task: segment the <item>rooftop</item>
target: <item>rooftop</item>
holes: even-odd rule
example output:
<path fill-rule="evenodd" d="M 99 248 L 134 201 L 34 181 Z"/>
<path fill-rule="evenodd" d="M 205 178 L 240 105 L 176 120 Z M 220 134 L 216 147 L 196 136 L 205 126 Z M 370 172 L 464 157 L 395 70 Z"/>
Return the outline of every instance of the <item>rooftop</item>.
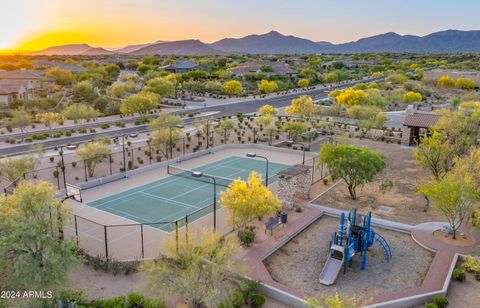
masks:
<path fill-rule="evenodd" d="M 410 114 L 406 114 L 403 124 L 405 126 L 414 127 L 425 128 L 429 128 L 433 126 L 437 123 L 441 116 L 436 114 L 419 112 L 417 112 Z"/>

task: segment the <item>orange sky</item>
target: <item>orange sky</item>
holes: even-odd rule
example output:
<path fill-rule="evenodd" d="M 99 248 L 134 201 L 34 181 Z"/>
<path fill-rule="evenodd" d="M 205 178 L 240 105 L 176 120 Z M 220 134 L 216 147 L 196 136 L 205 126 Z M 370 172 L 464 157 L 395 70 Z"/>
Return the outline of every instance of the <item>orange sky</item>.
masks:
<path fill-rule="evenodd" d="M 402 34 L 413 34 L 422 35 L 449 28 L 466 29 L 480 29 L 480 22 L 476 14 L 480 9 L 480 1 L 470 0 L 447 1 L 429 0 L 341 0 L 244 0 L 240 1 L 230 0 L 0 0 L 0 49 L 12 49 L 35 50 L 51 46 L 72 43 L 87 43 L 95 47 L 119 47 L 130 44 L 154 42 L 160 40 L 199 39 L 205 42 L 211 42 L 226 37 L 241 37 L 245 35 L 265 33 L 273 30 L 318 41 L 345 42 L 372 35 L 392 31 Z"/>

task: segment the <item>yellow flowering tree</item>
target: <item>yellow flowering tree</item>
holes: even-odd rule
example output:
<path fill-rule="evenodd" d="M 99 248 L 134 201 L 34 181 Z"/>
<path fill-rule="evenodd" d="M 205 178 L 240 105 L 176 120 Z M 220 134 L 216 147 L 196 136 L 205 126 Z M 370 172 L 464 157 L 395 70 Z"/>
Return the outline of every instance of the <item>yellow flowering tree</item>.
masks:
<path fill-rule="evenodd" d="M 468 78 L 464 78 L 460 77 L 455 80 L 455 87 L 463 89 L 468 90 L 474 89 L 476 86 L 476 84 L 474 80 Z"/>
<path fill-rule="evenodd" d="M 111 150 L 109 146 L 103 143 L 96 141 L 85 144 L 81 147 L 77 149 L 76 153 L 79 158 L 84 161 L 87 167 L 89 177 L 93 177 L 96 165 L 102 162 L 111 155 Z"/>
<path fill-rule="evenodd" d="M 288 115 L 296 115 L 301 117 L 304 119 L 309 120 L 317 113 L 318 109 L 318 108 L 313 102 L 312 98 L 309 96 L 301 96 L 301 97 L 294 99 L 291 101 L 291 105 L 289 106 L 285 109 L 285 113 Z"/>
<path fill-rule="evenodd" d="M 450 87 L 454 86 L 454 82 L 451 77 L 450 75 L 445 75 L 440 77 L 436 80 L 436 84 L 443 87 Z"/>
<path fill-rule="evenodd" d="M 365 91 L 361 90 L 357 90 L 350 88 L 343 91 L 336 96 L 336 100 L 338 104 L 343 105 L 351 106 L 355 105 L 359 105 L 365 103 L 368 97 L 367 93 Z"/>
<path fill-rule="evenodd" d="M 243 91 L 243 88 L 240 82 L 236 80 L 229 80 L 231 81 L 227 81 L 223 86 L 223 88 L 224 92 L 230 96 L 231 95 L 237 95 Z"/>
<path fill-rule="evenodd" d="M 414 102 L 421 102 L 423 98 L 421 94 L 417 92 L 413 92 L 411 91 L 403 95 L 403 101 L 407 103 Z"/>
<path fill-rule="evenodd" d="M 53 112 L 45 112 L 43 113 L 37 114 L 35 118 L 36 120 L 37 121 L 45 125 L 50 130 L 57 124 L 61 124 L 64 120 L 63 115 L 59 113 Z"/>
<path fill-rule="evenodd" d="M 258 85 L 258 89 L 263 92 L 266 93 L 270 93 L 276 91 L 278 88 L 278 86 L 276 82 L 274 81 L 270 81 L 263 79 L 265 80 L 261 80 L 261 81 Z"/>
<path fill-rule="evenodd" d="M 297 85 L 302 88 L 305 88 L 309 86 L 309 80 L 307 79 L 300 79 L 299 81 L 298 79 Z"/>
<path fill-rule="evenodd" d="M 270 115 L 274 116 L 278 113 L 278 109 L 272 106 L 267 104 L 268 105 L 264 105 L 258 109 L 258 111 L 261 116 Z"/>
<path fill-rule="evenodd" d="M 281 209 L 281 202 L 267 187 L 263 185 L 263 179 L 258 173 L 252 172 L 246 182 L 240 179 L 235 180 L 229 185 L 229 189 L 220 193 L 220 203 L 231 215 L 231 222 L 234 227 L 243 231 L 253 219 L 269 214 L 273 214 Z"/>

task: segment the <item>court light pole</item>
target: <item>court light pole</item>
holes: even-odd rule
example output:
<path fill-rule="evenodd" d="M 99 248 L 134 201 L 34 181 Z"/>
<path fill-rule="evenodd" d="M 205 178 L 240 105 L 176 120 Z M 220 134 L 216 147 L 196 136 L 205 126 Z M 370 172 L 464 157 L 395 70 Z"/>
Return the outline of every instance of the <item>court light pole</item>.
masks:
<path fill-rule="evenodd" d="M 250 158 L 260 158 L 265 159 L 266 163 L 266 171 L 265 182 L 265 186 L 268 187 L 269 168 L 269 162 L 268 158 L 264 156 L 258 155 L 256 153 L 251 152 L 246 154 L 246 156 Z"/>
<path fill-rule="evenodd" d="M 63 152 L 64 145 L 60 146 L 60 150 L 59 154 L 61 155 L 62 166 L 61 168 L 63 177 L 65 193 L 66 193 L 67 189 L 66 183 L 66 179 L 65 170 L 66 170 L 65 166 L 64 155 L 64 150 Z"/>
<path fill-rule="evenodd" d="M 169 128 L 170 132 L 170 159 L 174 158 L 173 157 L 173 145 L 172 132 L 172 128 L 176 128 L 181 129 L 185 126 L 181 124 L 178 124 L 174 127 L 170 126 Z"/>
<path fill-rule="evenodd" d="M 216 232 L 216 192 L 216 181 L 215 177 L 208 175 L 204 174 L 203 172 L 197 171 L 193 171 L 191 174 L 192 177 L 199 178 L 204 177 L 212 179 L 214 184 L 214 198 L 213 196 L 214 203 L 213 201 L 214 209 L 214 232 Z"/>
<path fill-rule="evenodd" d="M 286 143 L 288 147 L 290 147 L 295 144 L 300 145 L 302 147 L 303 153 L 303 157 L 302 164 L 305 165 L 305 155 L 306 149 L 304 144 L 299 142 L 297 142 L 293 140 L 287 140 Z"/>

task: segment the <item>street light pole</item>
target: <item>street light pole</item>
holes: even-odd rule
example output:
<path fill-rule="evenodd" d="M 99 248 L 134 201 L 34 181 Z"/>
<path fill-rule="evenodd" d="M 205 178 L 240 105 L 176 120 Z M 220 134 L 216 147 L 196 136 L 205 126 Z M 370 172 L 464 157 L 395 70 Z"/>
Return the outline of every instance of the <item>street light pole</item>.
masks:
<path fill-rule="evenodd" d="M 217 205 L 216 198 L 216 181 L 215 177 L 208 175 L 204 174 L 203 172 L 197 171 L 193 171 L 191 174 L 192 177 L 201 178 L 199 177 L 204 177 L 212 179 L 214 184 L 214 194 L 213 198 L 214 214 L 214 232 L 216 232 L 216 203 Z"/>
<path fill-rule="evenodd" d="M 250 158 L 256 158 L 256 157 L 260 158 L 265 159 L 266 163 L 266 171 L 265 182 L 265 186 L 268 187 L 269 168 L 269 161 L 267 157 L 258 155 L 255 153 L 247 153 L 246 156 Z"/>
<path fill-rule="evenodd" d="M 305 155 L 306 149 L 304 144 L 299 142 L 297 142 L 293 140 L 289 140 L 286 142 L 289 147 L 295 144 L 300 145 L 302 147 L 303 153 L 303 157 L 302 164 L 305 165 Z"/>

